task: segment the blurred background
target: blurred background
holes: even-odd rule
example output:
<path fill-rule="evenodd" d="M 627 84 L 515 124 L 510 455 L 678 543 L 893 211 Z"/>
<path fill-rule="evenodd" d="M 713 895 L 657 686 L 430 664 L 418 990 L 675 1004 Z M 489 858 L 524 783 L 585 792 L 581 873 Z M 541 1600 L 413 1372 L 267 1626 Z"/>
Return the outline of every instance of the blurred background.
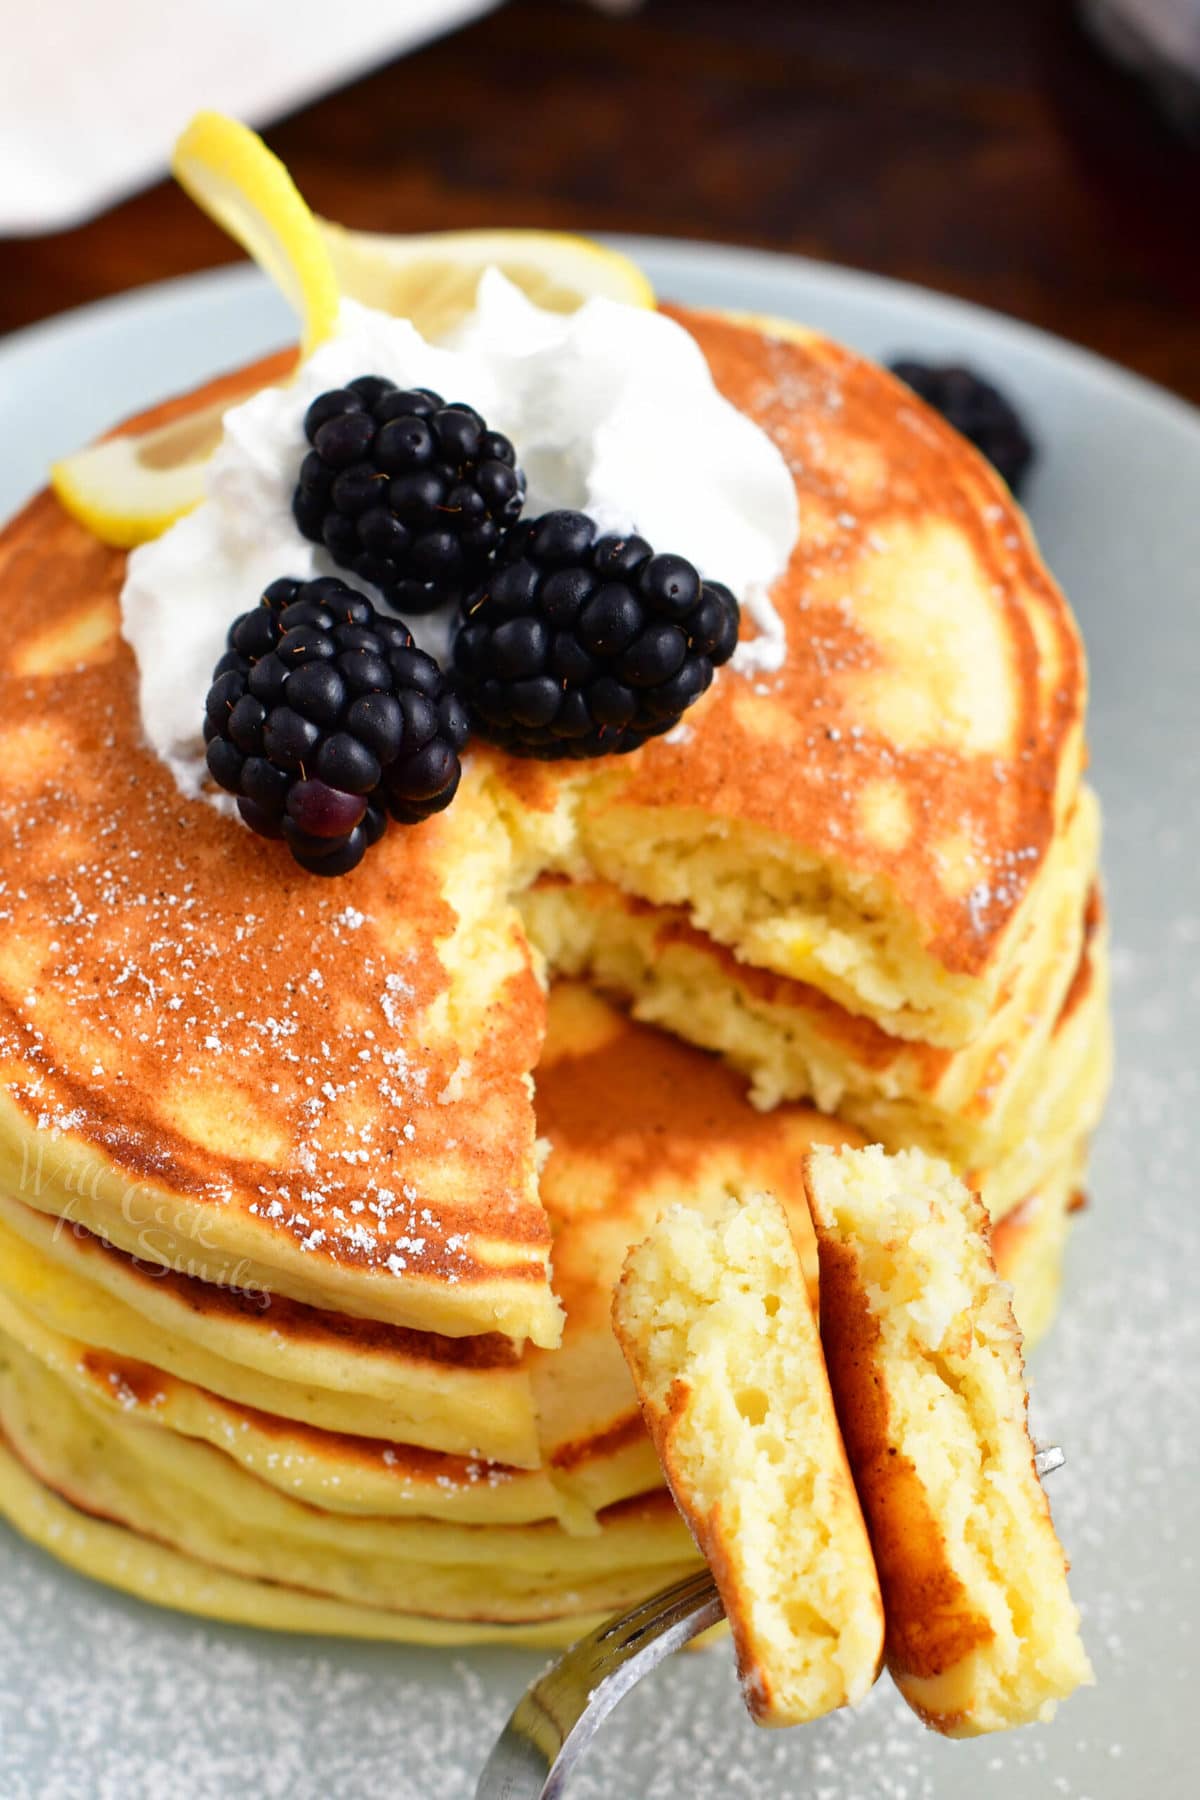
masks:
<path fill-rule="evenodd" d="M 187 10 L 154 0 L 67 0 L 22 12 L 8 0 L 0 94 L 0 333 L 131 286 L 230 260 L 233 246 L 162 175 L 172 137 L 199 105 L 233 111 L 263 129 L 317 211 L 348 224 L 396 232 L 494 224 L 627 231 L 754 244 L 877 271 L 981 302 L 1067 336 L 1200 402 L 1200 0 L 835 0 L 608 0 L 360 0 L 343 8 L 324 0 L 214 0 Z"/>

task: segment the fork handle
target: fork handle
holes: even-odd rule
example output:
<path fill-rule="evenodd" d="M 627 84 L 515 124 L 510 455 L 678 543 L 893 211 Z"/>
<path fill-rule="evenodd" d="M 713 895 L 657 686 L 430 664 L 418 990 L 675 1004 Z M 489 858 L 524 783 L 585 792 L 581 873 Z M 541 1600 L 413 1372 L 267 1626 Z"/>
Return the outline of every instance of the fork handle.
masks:
<path fill-rule="evenodd" d="M 606 1623 L 573 1645 L 521 1698 L 489 1757 L 476 1790 L 475 1800 L 560 1800 L 567 1782 L 599 1726 L 628 1691 L 659 1662 L 724 1617 L 723 1606 L 710 1572 L 705 1568 Z M 1060 1468 L 1066 1459 L 1058 1446 L 1037 1449 L 1033 1464 L 1040 1479 Z"/>
<path fill-rule="evenodd" d="M 522 1696 L 487 1761 L 474 1800 L 560 1800 L 567 1782 L 595 1732 L 619 1701 L 651 1668 L 725 1616 L 711 1573 L 704 1568 L 579 1640 Z"/>

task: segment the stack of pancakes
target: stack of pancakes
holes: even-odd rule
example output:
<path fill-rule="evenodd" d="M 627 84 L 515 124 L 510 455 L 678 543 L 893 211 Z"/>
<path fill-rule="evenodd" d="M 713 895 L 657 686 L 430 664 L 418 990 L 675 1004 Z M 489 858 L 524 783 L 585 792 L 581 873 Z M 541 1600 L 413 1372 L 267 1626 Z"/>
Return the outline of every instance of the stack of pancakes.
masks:
<path fill-rule="evenodd" d="M 687 1569 L 696 1552 L 666 1493 L 608 1317 L 624 1252 L 671 1200 L 721 1207 L 729 1194 L 769 1189 L 783 1202 L 816 1285 L 800 1162 L 814 1142 L 908 1144 L 949 1157 L 984 1193 L 1027 1334 L 1049 1321 L 1068 1213 L 1108 1075 L 1105 962 L 1094 800 L 1081 782 L 1086 675 L 1076 629 L 1004 488 L 958 437 L 880 370 L 824 340 L 786 328 L 683 313 L 725 393 L 775 437 L 797 478 L 800 541 L 773 599 L 788 636 L 782 668 L 724 673 L 679 729 L 628 758 L 552 766 L 475 750 L 449 812 L 387 838 L 344 880 L 320 883 L 204 802 L 186 802 L 140 735 L 134 665 L 118 629 L 123 562 L 42 495 L 0 537 L 7 626 L 0 668 L 0 1510 L 77 1567 L 168 1604 L 274 1626 L 446 1642 L 485 1637 L 556 1643 Z M 268 376 L 251 370 L 173 409 L 243 394 Z"/>

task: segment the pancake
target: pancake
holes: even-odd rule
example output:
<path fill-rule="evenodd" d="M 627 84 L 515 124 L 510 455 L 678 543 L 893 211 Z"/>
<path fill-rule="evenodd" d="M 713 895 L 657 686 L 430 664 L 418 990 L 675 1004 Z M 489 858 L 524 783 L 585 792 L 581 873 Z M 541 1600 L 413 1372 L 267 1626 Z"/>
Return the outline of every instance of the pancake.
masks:
<path fill-rule="evenodd" d="M 592 1512 L 573 1506 L 542 1468 L 529 1469 L 433 1451 L 383 1438 L 323 1429 L 232 1401 L 140 1361 L 106 1352 L 49 1328 L 7 1294 L 0 1291 L 0 1331 L 96 1406 L 208 1444 L 234 1459 L 241 1468 L 296 1499 L 332 1512 L 442 1520 L 473 1524 L 525 1524 L 555 1518 L 568 1529 L 595 1530 Z"/>
<path fill-rule="evenodd" d="M 169 772 L 141 742 L 133 657 L 119 636 L 117 601 L 125 564 L 42 494 L 0 536 L 0 574 L 13 616 L 0 659 L 0 823 L 15 859 L 0 894 L 0 1188 L 167 1266 L 185 1266 L 202 1244 L 209 1264 L 306 1303 L 452 1335 L 495 1331 L 552 1345 L 562 1322 L 547 1279 L 548 1225 L 537 1199 L 529 1077 L 540 1040 L 542 1001 L 517 919 L 507 904 L 508 842 L 478 783 L 469 778 L 450 812 L 401 834 L 344 883 L 316 882 L 206 803 L 183 801 Z"/>
<path fill-rule="evenodd" d="M 7 1404 L 9 1459 L 0 1458 L 0 1508 L 36 1538 L 52 1515 L 57 1540 L 72 1545 L 76 1565 L 126 1586 L 161 1579 L 178 1604 L 288 1628 L 293 1618 L 358 1635 L 389 1635 L 413 1641 L 506 1640 L 536 1613 L 550 1641 L 569 1641 L 610 1597 L 638 1598 L 663 1580 L 662 1470 L 641 1418 L 636 1392 L 608 1323 L 612 1289 L 628 1247 L 681 1195 L 716 1215 L 729 1192 L 772 1183 L 786 1199 L 794 1241 L 815 1302 L 817 1254 L 799 1169 L 814 1144 L 858 1144 L 856 1132 L 804 1105 L 786 1104 L 767 1115 L 749 1106 L 744 1079 L 717 1059 L 636 1021 L 577 984 L 559 982 L 551 992 L 537 1095 L 539 1131 L 546 1151 L 541 1187 L 554 1232 L 554 1280 L 567 1312 L 559 1350 L 527 1349 L 519 1365 L 541 1415 L 536 1469 L 435 1452 L 380 1435 L 391 1383 L 420 1380 L 417 1363 L 396 1353 L 406 1334 L 356 1319 L 314 1314 L 276 1297 L 265 1311 L 200 1280 L 136 1262 L 13 1201 L 0 1202 L 0 1323 L 10 1367 L 20 1365 L 33 1419 L 75 1418 L 48 1448 Z M 364 1435 L 257 1408 L 148 1362 L 97 1347 L 124 1314 L 140 1325 L 139 1348 L 171 1346 L 180 1366 L 205 1353 L 243 1383 L 264 1364 L 302 1415 L 326 1382 L 333 1415 L 377 1421 Z M 1044 1307 L 1051 1303 L 1076 1166 L 1001 1226 L 996 1251 L 1019 1283 L 1035 1282 Z M 409 1538 L 388 1534 L 407 1604 L 381 1622 L 351 1551 L 360 1521 L 374 1534 L 389 1522 L 404 1522 Z M 557 1546 L 566 1535 L 591 1537 L 598 1561 L 581 1598 L 578 1553 Z M 30 1500 L 31 1468 L 73 1512 Z M 456 1572 L 420 1587 L 405 1584 L 413 1562 Z M 469 1583 L 460 1533 L 446 1528 L 473 1527 Z M 314 1612 L 298 1594 L 315 1583 L 324 1597 Z M 477 1380 L 512 1373 L 480 1363 Z M 84 1513 L 123 1524 L 87 1525 Z M 460 1617 L 469 1586 L 474 1617 Z M 281 1521 L 269 1495 L 287 1501 Z"/>
<path fill-rule="evenodd" d="M 530 1381 L 510 1340 L 500 1335 L 451 1340 L 324 1312 L 255 1289 L 231 1288 L 131 1257 L 77 1226 L 66 1230 L 46 1215 L 0 1195 L 0 1287 L 51 1330 L 79 1336 L 95 1349 L 144 1363 L 248 1407 L 330 1430 L 381 1436 L 427 1448 L 535 1467 L 540 1457 Z"/>
<path fill-rule="evenodd" d="M 0 1437 L 0 1492 L 10 1522 L 28 1540 L 76 1571 L 149 1603 L 204 1617 L 273 1631 L 336 1636 L 447 1647 L 475 1642 L 480 1637 L 477 1625 L 344 1602 L 279 1583 L 238 1576 L 181 1553 L 73 1505 L 32 1474 Z M 558 1648 L 600 1625 L 607 1614 L 603 1611 L 523 1625 L 491 1625 L 489 1639 L 515 1647 Z"/>
<path fill-rule="evenodd" d="M 552 853 L 569 874 L 593 873 L 653 903 L 686 906 L 692 922 L 748 962 L 806 982 L 895 1035 L 957 1048 L 982 1031 L 1041 899 L 1047 858 L 1074 805 L 1082 763 L 1086 675 L 1076 626 L 1004 484 L 965 441 L 884 371 L 813 333 L 776 321 L 743 321 L 673 309 L 703 348 L 719 388 L 773 437 L 796 475 L 801 527 L 790 567 L 771 594 L 787 633 L 787 655 L 779 671 L 723 675 L 675 733 L 583 776 L 527 763 L 504 768 L 530 861 Z"/>
<path fill-rule="evenodd" d="M 594 1535 L 570 1535 L 551 1523 L 494 1527 L 329 1513 L 296 1501 L 238 1468 L 219 1451 L 90 1403 L 10 1340 L 4 1341 L 0 1414 L 7 1443 L 52 1486 L 98 1514 L 135 1524 L 144 1534 L 206 1556 L 221 1542 L 223 1565 L 257 1577 L 267 1576 L 369 1602 L 373 1586 L 379 1603 L 440 1616 L 450 1607 L 463 1617 L 502 1619 L 507 1604 L 563 1611 L 575 1585 L 633 1569 L 680 1564 L 694 1555 L 689 1536 L 661 1491 L 609 1510 Z"/>
<path fill-rule="evenodd" d="M 863 1518 L 843 1448 L 801 1263 L 784 1209 L 768 1193 L 731 1194 L 708 1219 L 684 1206 L 671 1207 L 629 1254 L 614 1296 L 613 1322 L 672 1491 L 713 1572 L 733 1634 L 743 1695 L 758 1724 L 798 1725 L 865 1697 L 881 1668 L 884 1624 L 879 1588 Z"/>
<path fill-rule="evenodd" d="M 694 922 L 746 959 L 804 980 L 899 1035 L 956 1045 L 982 1028 L 1041 896 L 1047 856 L 1073 805 L 1082 753 L 1083 664 L 1073 624 L 1003 489 L 969 448 L 888 375 L 813 335 L 685 314 L 722 388 L 774 436 L 797 471 L 802 527 L 795 561 L 773 597 L 789 633 L 785 668 L 750 678 L 727 670 L 674 739 L 573 774 L 477 752 L 455 807 L 415 830 L 395 834 L 331 893 L 203 804 L 185 802 L 139 739 L 132 656 L 118 635 L 116 601 L 124 565 L 43 494 L 0 536 L 0 564 L 13 622 L 0 672 L 0 820 L 21 858 L 21 903 L 1 894 L 0 1007 L 0 1187 L 87 1225 L 128 1250 L 149 1229 L 159 1261 L 177 1262 L 197 1239 L 274 1290 L 307 1303 L 458 1336 L 491 1329 L 553 1345 L 560 1323 L 546 1276 L 547 1223 L 536 1198 L 526 1076 L 536 1058 L 540 1003 L 508 896 L 535 856 L 594 872 L 643 897 L 688 907 Z M 195 397 L 197 407 L 233 390 L 216 384 Z"/>
<path fill-rule="evenodd" d="M 821 1254 L 821 1334 L 845 1442 L 874 1547 L 887 1615 L 887 1662 L 900 1690 L 927 1724 L 949 1736 L 975 1735 L 1051 1717 L 1056 1703 L 1092 1677 L 1066 1581 L 1066 1566 L 1036 1469 L 1028 1429 L 1019 1332 L 990 1255 L 986 1215 L 980 1203 L 946 1166 L 911 1150 L 891 1159 L 875 1149 L 816 1153 L 806 1161 L 805 1177 Z"/>
<path fill-rule="evenodd" d="M 663 1490 L 662 1476 L 609 1322 L 611 1291 L 630 1241 L 682 1192 L 718 1208 L 732 1185 L 770 1180 L 788 1195 L 812 1280 L 816 1249 L 797 1171 L 813 1143 L 857 1142 L 855 1134 L 805 1106 L 786 1106 L 768 1118 L 748 1105 L 744 1081 L 718 1060 L 645 1027 L 575 984 L 562 983 L 552 991 L 537 1093 L 539 1130 L 547 1150 L 541 1189 L 553 1227 L 555 1283 L 568 1315 L 559 1350 L 527 1349 L 521 1368 L 538 1401 L 541 1467 L 529 1472 L 477 1463 L 473 1483 L 450 1458 L 429 1458 L 425 1483 L 443 1488 L 446 1504 L 423 1517 L 419 1489 L 403 1506 L 383 1491 L 385 1446 L 262 1412 L 143 1362 L 135 1365 L 84 1340 L 112 1332 L 120 1293 L 157 1315 L 162 1341 L 189 1347 L 211 1327 L 240 1380 L 251 1363 L 266 1360 L 282 1381 L 294 1357 L 292 1340 L 273 1347 L 265 1330 L 276 1304 L 238 1316 L 234 1298 L 199 1281 L 136 1264 L 76 1230 L 58 1232 L 39 1214 L 10 1202 L 0 1212 L 27 1215 L 9 1236 L 19 1252 L 42 1240 L 45 1288 L 59 1297 L 55 1322 L 46 1324 L 38 1283 L 0 1256 L 0 1328 L 8 1333 L 9 1399 L 0 1413 L 9 1443 L 23 1463 L 75 1506 L 171 1546 L 200 1565 L 362 1602 L 369 1592 L 352 1548 L 365 1527 L 404 1547 L 391 1592 L 406 1597 L 405 1612 L 442 1620 L 470 1606 L 476 1638 L 489 1639 L 516 1621 L 557 1615 L 583 1621 L 603 1597 L 615 1606 L 664 1584 L 695 1552 Z M 349 1319 L 335 1337 L 356 1390 L 367 1384 L 355 1346 L 367 1323 Z M 39 1399 L 22 1413 L 12 1394 L 16 1365 Z M 463 1527 L 475 1549 L 471 1580 L 463 1576 Z M 392 1466 L 407 1471 L 413 1452 L 397 1442 Z M 358 1404 L 382 1414 L 383 1402 L 369 1396 Z M 50 1419 L 68 1421 L 47 1445 Z M 299 1499 L 304 1542 L 294 1546 Z M 299 1382 L 308 1412 L 314 1383 Z M 354 1396 L 339 1391 L 333 1406 L 352 1405 Z M 386 1567 L 371 1576 L 383 1594 Z M 521 1537 L 519 1523 L 543 1518 Z"/>
<path fill-rule="evenodd" d="M 357 1395 L 376 1434 L 398 1389 L 420 1391 L 432 1365 L 445 1415 L 453 1413 L 447 1388 L 458 1380 L 508 1381 L 513 1363 L 497 1350 L 507 1341 L 467 1340 L 478 1353 L 477 1369 L 441 1369 L 413 1352 L 440 1347 L 427 1337 L 308 1310 L 280 1297 L 238 1296 L 188 1276 L 133 1261 L 78 1228 L 56 1232 L 42 1216 L 0 1196 L 0 1230 L 12 1248 L 0 1261 L 0 1328 L 95 1398 L 214 1444 L 266 1479 L 328 1508 L 509 1523 L 554 1516 L 585 1525 L 593 1510 L 656 1485 L 661 1478 L 624 1370 L 606 1329 L 609 1292 L 629 1242 L 648 1227 L 663 1200 L 656 1147 L 671 1142 L 669 1166 L 677 1183 L 698 1191 L 704 1161 L 708 1190 L 719 1194 L 727 1175 L 746 1169 L 788 1193 L 795 1159 L 816 1140 L 857 1142 L 856 1134 L 797 1106 L 765 1118 L 750 1110 L 737 1076 L 658 1031 L 637 1024 L 576 985 L 560 983 L 551 994 L 537 1099 L 540 1131 L 549 1150 L 542 1187 L 556 1227 L 556 1282 L 569 1307 L 562 1350 L 528 1355 L 519 1376 L 539 1392 L 547 1429 L 539 1443 L 553 1471 L 439 1454 L 404 1441 L 346 1431 L 339 1396 Z M 1070 1202 L 1081 1176 L 1079 1149 L 1064 1169 L 1004 1219 L 993 1244 L 1028 1340 L 1049 1323 Z M 146 1306 L 180 1360 L 197 1347 L 230 1364 L 238 1388 L 254 1368 L 301 1390 L 285 1404 L 293 1417 L 240 1402 L 153 1365 L 148 1334 L 137 1337 L 138 1357 L 87 1344 L 80 1335 L 84 1315 L 94 1319 L 93 1336 L 111 1336 L 114 1314 L 136 1332 L 138 1306 Z M 793 1223 L 814 1302 L 817 1276 L 815 1243 L 792 1187 Z M 323 1392 L 341 1429 L 322 1428 L 305 1421 L 304 1379 Z M 696 1099 L 684 1131 L 675 1102 L 682 1088 Z M 75 1279 L 55 1289 L 58 1264 Z M 50 1313 L 71 1328 L 55 1331 Z"/>
<path fill-rule="evenodd" d="M 8 1449 L 38 1481 L 82 1512 L 120 1524 L 144 1540 L 166 1545 L 200 1565 L 408 1618 L 470 1627 L 474 1639 L 504 1638 L 508 1626 L 568 1619 L 628 1602 L 695 1569 L 691 1541 L 665 1495 L 654 1495 L 618 1510 L 599 1537 L 572 1537 L 556 1528 L 513 1527 L 512 1560 L 504 1559 L 503 1528 L 442 1527 L 458 1536 L 463 1560 L 441 1562 L 429 1557 L 425 1534 L 405 1542 L 418 1528 L 391 1521 L 328 1519 L 245 1477 L 232 1489 L 215 1453 L 150 1429 L 91 1416 L 41 1370 L 26 1385 L 6 1351 L 0 1386 L 0 1414 Z M 254 1500 L 274 1499 L 266 1512 Z"/>
<path fill-rule="evenodd" d="M 542 1189 L 555 1234 L 555 1279 L 569 1316 L 564 1341 L 555 1353 L 530 1348 L 517 1363 L 502 1353 L 508 1340 L 445 1340 L 314 1311 L 278 1297 L 245 1296 L 125 1255 L 76 1226 L 65 1229 L 19 1202 L 0 1200 L 0 1328 L 91 1404 L 219 1449 L 260 1480 L 330 1510 L 505 1524 L 552 1518 L 573 1533 L 595 1532 L 600 1511 L 660 1487 L 663 1480 L 609 1325 L 610 1294 L 628 1244 L 682 1190 L 719 1202 L 731 1182 L 770 1179 L 791 1201 L 811 1277 L 815 1279 L 815 1248 L 796 1171 L 802 1154 L 816 1142 L 857 1142 L 856 1135 L 804 1106 L 785 1107 L 769 1119 L 748 1106 L 743 1080 L 711 1057 L 641 1025 L 577 986 L 560 983 L 551 995 L 538 1092 L 538 1125 L 547 1152 Z M 539 1426 L 529 1469 L 503 1462 L 499 1451 L 436 1455 L 419 1447 L 465 1429 L 484 1442 L 503 1441 L 516 1380 L 533 1399 L 529 1415 Z M 470 1346 L 479 1352 L 475 1369 L 461 1361 Z M 679 1112 L 679 1092 L 691 1097 L 686 1115 Z"/>
<path fill-rule="evenodd" d="M 526 926 L 549 965 L 561 973 L 586 978 L 651 1022 L 721 1054 L 750 1078 L 753 1102 L 767 1109 L 782 1099 L 809 1099 L 893 1149 L 915 1144 L 977 1174 L 994 1218 L 1019 1202 L 1057 1160 L 1061 1143 L 1094 1126 L 1107 1084 L 1107 1058 L 1092 1054 L 1107 1037 L 1107 947 L 1095 874 L 1098 808 L 1086 789 L 1050 859 L 1055 881 L 1032 925 L 1012 976 L 979 1038 L 957 1052 L 892 1037 L 808 985 L 745 964 L 691 923 L 683 909 L 653 907 L 608 884 L 543 877 L 520 900 Z"/>

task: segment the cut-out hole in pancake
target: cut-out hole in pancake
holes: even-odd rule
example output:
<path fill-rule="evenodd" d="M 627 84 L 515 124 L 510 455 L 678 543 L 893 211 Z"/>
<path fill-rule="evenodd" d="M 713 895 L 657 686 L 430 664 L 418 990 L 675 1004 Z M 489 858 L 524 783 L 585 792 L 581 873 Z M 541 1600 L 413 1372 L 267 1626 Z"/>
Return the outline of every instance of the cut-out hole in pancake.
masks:
<path fill-rule="evenodd" d="M 768 1409 L 768 1400 L 766 1394 L 760 1389 L 742 1389 L 736 1396 L 736 1405 L 741 1416 L 754 1426 L 760 1425 L 765 1419 Z"/>

